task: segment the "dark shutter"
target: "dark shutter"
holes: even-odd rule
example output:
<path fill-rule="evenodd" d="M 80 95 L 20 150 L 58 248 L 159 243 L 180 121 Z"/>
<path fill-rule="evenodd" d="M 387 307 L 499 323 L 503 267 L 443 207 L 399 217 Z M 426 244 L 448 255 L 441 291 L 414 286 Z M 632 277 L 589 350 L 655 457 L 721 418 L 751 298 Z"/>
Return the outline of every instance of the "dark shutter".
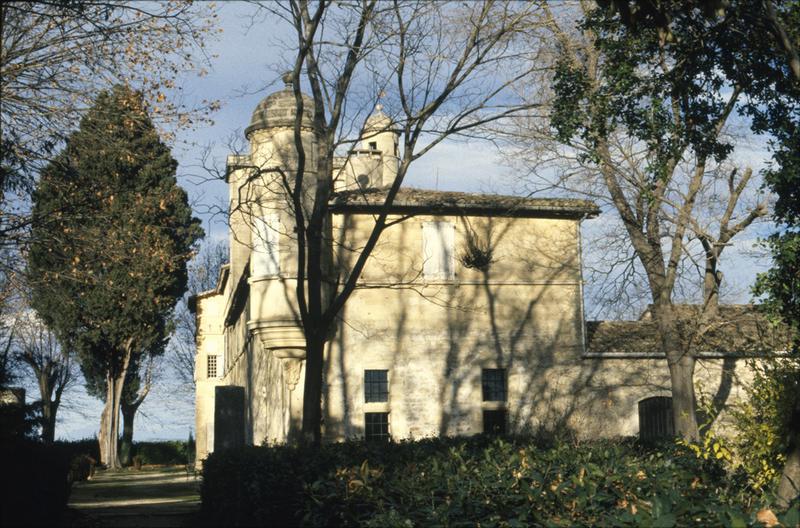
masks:
<path fill-rule="evenodd" d="M 675 436 L 672 409 L 672 397 L 652 397 L 640 401 L 638 405 L 640 437 L 643 440 L 651 441 L 671 438 Z"/>
<path fill-rule="evenodd" d="M 507 427 L 507 412 L 504 410 L 483 410 L 483 427 L 484 433 L 488 434 L 501 435 L 506 433 Z"/>

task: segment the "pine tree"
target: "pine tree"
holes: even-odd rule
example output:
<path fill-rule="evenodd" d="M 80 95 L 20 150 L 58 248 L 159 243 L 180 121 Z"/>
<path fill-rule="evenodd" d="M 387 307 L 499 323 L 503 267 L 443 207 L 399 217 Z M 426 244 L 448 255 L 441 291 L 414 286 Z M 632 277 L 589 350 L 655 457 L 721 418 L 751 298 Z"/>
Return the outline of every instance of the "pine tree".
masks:
<path fill-rule="evenodd" d="M 119 467 L 117 448 L 120 402 L 126 373 L 136 357 L 150 350 L 160 350 L 170 331 L 170 314 L 187 286 L 186 262 L 202 232 L 198 219 L 193 218 L 185 191 L 178 186 L 175 175 L 177 164 L 151 122 L 141 94 L 120 85 L 109 92 L 101 92 L 62 152 L 44 169 L 34 196 L 34 226 L 28 261 L 34 308 L 57 334 L 64 345 L 76 351 L 84 372 L 103 372 L 106 395 L 99 436 L 102 462 L 111 467 Z"/>

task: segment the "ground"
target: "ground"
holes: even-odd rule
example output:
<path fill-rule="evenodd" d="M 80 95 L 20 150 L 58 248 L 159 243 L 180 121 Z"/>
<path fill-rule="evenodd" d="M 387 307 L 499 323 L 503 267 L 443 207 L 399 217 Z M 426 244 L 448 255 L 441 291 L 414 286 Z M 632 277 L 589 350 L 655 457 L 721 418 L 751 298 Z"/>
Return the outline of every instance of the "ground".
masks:
<path fill-rule="evenodd" d="M 193 472 L 189 472 L 182 466 L 140 470 L 99 471 L 91 480 L 74 484 L 69 503 L 69 511 L 64 524 L 71 526 L 101 527 L 106 526 L 117 528 L 132 526 L 155 527 L 174 527 L 194 525 L 200 505 L 199 487 L 200 481 Z"/>

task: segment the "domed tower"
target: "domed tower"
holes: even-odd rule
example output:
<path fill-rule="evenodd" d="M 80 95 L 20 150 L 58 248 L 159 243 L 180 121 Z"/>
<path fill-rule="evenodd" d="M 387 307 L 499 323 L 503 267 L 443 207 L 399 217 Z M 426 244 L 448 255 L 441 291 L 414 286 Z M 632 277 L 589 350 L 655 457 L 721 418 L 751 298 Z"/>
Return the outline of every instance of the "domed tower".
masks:
<path fill-rule="evenodd" d="M 258 258 L 251 258 L 251 250 L 259 245 L 258 235 L 269 237 L 270 233 L 264 233 L 260 220 L 278 217 L 281 223 L 292 232 L 294 219 L 290 211 L 291 198 L 283 184 L 282 174 L 293 184 L 298 164 L 298 156 L 295 144 L 294 129 L 297 112 L 291 73 L 283 74 L 284 88 L 265 97 L 254 109 L 250 123 L 245 130 L 245 137 L 249 140 L 250 154 L 228 156 L 226 177 L 229 184 L 230 212 L 231 275 L 237 277 L 249 258 L 251 266 L 263 264 Z M 303 94 L 303 113 L 301 121 L 301 137 L 305 153 L 304 180 L 305 196 L 312 192 L 317 179 L 316 170 L 317 135 L 313 125 L 314 103 L 310 96 Z M 262 274 L 260 269 L 252 269 L 251 276 Z"/>
<path fill-rule="evenodd" d="M 275 439 L 298 429 L 302 404 L 302 376 L 305 354 L 305 339 L 299 319 L 296 296 L 297 266 L 297 250 L 295 220 L 290 193 L 284 182 L 294 183 L 299 160 L 294 131 L 297 109 L 291 74 L 284 74 L 284 89 L 269 95 L 258 104 L 245 131 L 250 147 L 250 155 L 229 157 L 227 174 L 230 186 L 231 280 L 245 290 L 230 302 L 243 299 L 247 330 L 253 338 L 253 352 L 257 357 L 256 379 L 252 388 L 264 397 L 284 403 L 265 407 L 279 413 L 264 421 L 270 429 L 253 433 Z M 311 202 L 317 180 L 316 168 L 318 135 L 313 124 L 314 103 L 311 97 L 302 94 L 301 138 L 305 154 L 303 184 L 306 209 Z"/>
<path fill-rule="evenodd" d="M 344 171 L 344 181 L 338 181 L 337 189 L 370 188 L 377 188 L 391 185 L 397 175 L 399 159 L 399 150 L 398 146 L 399 136 L 391 119 L 383 113 L 382 105 L 377 104 L 373 114 L 366 120 L 363 133 L 360 138 L 357 148 L 349 152 L 347 162 Z"/>

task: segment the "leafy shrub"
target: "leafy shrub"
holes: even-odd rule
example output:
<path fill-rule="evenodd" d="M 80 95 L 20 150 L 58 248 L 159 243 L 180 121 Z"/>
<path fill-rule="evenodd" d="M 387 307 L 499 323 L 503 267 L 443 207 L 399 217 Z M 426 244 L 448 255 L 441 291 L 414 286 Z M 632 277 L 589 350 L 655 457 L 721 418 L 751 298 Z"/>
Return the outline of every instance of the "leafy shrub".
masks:
<path fill-rule="evenodd" d="M 37 525 L 49 525 L 57 524 L 67 504 L 70 488 L 68 477 L 70 469 L 70 459 L 63 449 L 31 441 L 18 440 L 0 443 L 0 456 L 3 466 L 0 476 L 3 492 L 3 503 L 0 509 L 0 526 Z"/>
<path fill-rule="evenodd" d="M 97 460 L 87 455 L 79 455 L 72 458 L 70 464 L 69 481 L 72 482 L 83 481 L 87 480 L 92 476 L 93 476 Z"/>
<path fill-rule="evenodd" d="M 415 526 L 468 524 L 474 526 L 572 526 L 577 525 L 652 526 L 749 524 L 755 520 L 755 505 L 746 504 L 750 496 L 743 478 L 727 475 L 719 460 L 698 458 L 689 448 L 671 444 L 650 448 L 633 441 L 600 441 L 586 444 L 562 443 L 545 449 L 529 439 L 472 438 L 449 438 L 381 445 L 354 442 L 327 445 L 313 449 L 283 446 L 271 447 L 249 447 L 241 451 L 214 453 L 204 463 L 202 494 L 204 517 L 212 523 L 244 525 L 367 526 Z"/>
<path fill-rule="evenodd" d="M 187 441 L 161 441 L 157 442 L 134 442 L 132 451 L 134 459 L 138 457 L 141 464 L 146 465 L 172 465 L 185 464 L 194 458 L 193 454 L 190 455 L 190 447 Z"/>
<path fill-rule="evenodd" d="M 735 450 L 739 460 L 749 477 L 751 486 L 758 491 L 769 489 L 776 485 L 784 465 L 788 439 L 788 433 L 794 400 L 800 392 L 800 361 L 788 359 L 779 359 L 768 361 L 753 361 L 748 363 L 754 374 L 753 383 L 747 387 L 748 400 L 733 409 L 734 425 L 737 432 Z"/>

